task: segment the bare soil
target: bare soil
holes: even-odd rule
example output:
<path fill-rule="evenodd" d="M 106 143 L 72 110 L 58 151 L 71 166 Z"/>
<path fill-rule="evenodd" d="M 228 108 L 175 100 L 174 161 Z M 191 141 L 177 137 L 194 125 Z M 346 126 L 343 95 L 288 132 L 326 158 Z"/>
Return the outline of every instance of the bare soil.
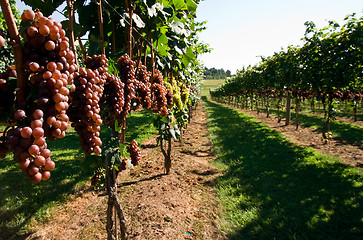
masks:
<path fill-rule="evenodd" d="M 279 124 L 276 117 L 272 115 L 268 118 L 267 118 L 265 113 L 257 113 L 257 111 L 250 110 L 244 109 L 238 109 L 252 116 L 258 120 L 258 121 L 266 123 L 269 127 L 280 132 L 289 139 L 293 142 L 301 146 L 310 147 L 321 153 L 326 154 L 340 158 L 344 164 L 360 168 L 363 168 L 363 146 L 360 144 L 353 144 L 339 140 L 333 138 L 326 143 L 322 139 L 322 132 L 308 127 L 299 126 L 298 130 L 296 130 L 296 126 L 292 124 L 287 126 L 285 124 L 284 118 Z M 351 119 L 345 118 L 338 119 L 342 121 L 345 119 L 350 123 L 354 123 Z M 356 126 L 361 126 L 361 122 L 355 122 Z"/>
<path fill-rule="evenodd" d="M 156 146 L 156 137 L 148 138 L 142 145 L 142 160 L 139 166 L 133 169 L 124 171 L 118 179 L 119 183 L 118 192 L 127 221 L 127 226 L 129 239 L 226 239 L 225 235 L 218 230 L 219 204 L 215 197 L 215 192 L 213 186 L 216 178 L 223 173 L 209 163 L 215 159 L 207 131 L 206 122 L 206 113 L 201 103 L 198 108 L 182 138 L 182 142 L 173 142 L 172 153 L 172 167 L 170 175 L 164 175 L 163 163 L 164 159 L 158 146 Z M 89 187 L 80 192 L 66 203 L 61 205 L 51 212 L 49 218 L 41 222 L 32 221 L 32 234 L 26 239 L 68 239 L 107 239 L 106 228 L 106 217 L 107 197 L 104 192 L 96 193 Z"/>

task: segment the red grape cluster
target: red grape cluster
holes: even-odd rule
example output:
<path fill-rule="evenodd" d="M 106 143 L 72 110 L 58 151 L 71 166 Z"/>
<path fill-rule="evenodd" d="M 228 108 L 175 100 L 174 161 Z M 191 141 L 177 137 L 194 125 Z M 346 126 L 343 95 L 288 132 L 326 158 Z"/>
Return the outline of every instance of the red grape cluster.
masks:
<path fill-rule="evenodd" d="M 138 81 L 136 80 L 134 67 L 135 65 L 134 61 L 132 61 L 128 55 L 125 55 L 120 57 L 117 61 L 119 65 L 119 75 L 121 82 L 123 82 L 125 86 L 124 87 L 124 104 L 123 109 L 121 113 L 118 117 L 118 119 L 120 123 L 124 123 L 126 120 L 127 114 L 130 112 L 131 108 L 131 100 L 135 98 L 136 97 L 135 95 Z"/>
<path fill-rule="evenodd" d="M 38 108 L 44 112 L 44 121 L 43 125 L 45 136 L 48 140 L 53 140 L 57 138 L 63 138 L 68 127 L 68 118 L 66 111 L 69 106 L 68 104 L 70 91 L 68 87 L 74 90 L 73 81 L 73 74 L 78 68 L 75 62 L 75 55 L 69 48 L 69 40 L 66 36 L 61 24 L 53 21 L 53 19 L 44 17 L 41 12 L 34 12 L 27 10 L 24 14 L 23 20 L 32 22 L 26 30 L 25 38 L 27 40 L 23 48 L 24 58 L 24 69 L 26 74 L 26 78 L 30 80 L 29 89 L 36 89 L 36 99 L 30 99 L 31 102 L 25 103 L 22 107 L 29 106 L 29 113 Z"/>
<path fill-rule="evenodd" d="M 139 147 L 138 149 L 138 145 L 136 141 L 134 140 L 133 139 L 131 143 L 128 147 L 127 145 L 127 150 L 130 154 L 131 162 L 134 166 L 138 165 L 141 158 L 141 151 Z"/>
<path fill-rule="evenodd" d="M 106 73 L 106 82 L 104 86 L 103 96 L 102 97 L 101 101 L 103 105 L 108 107 L 107 116 L 104 117 L 104 122 L 112 127 L 113 127 L 116 117 L 120 115 L 123 110 L 124 104 L 124 88 L 125 84 L 118 78 L 111 74 Z"/>
<path fill-rule="evenodd" d="M 100 154 L 101 152 L 101 147 L 102 142 L 100 138 L 100 125 L 103 123 L 100 115 L 99 116 L 100 110 L 99 102 L 101 98 L 104 88 L 103 86 L 106 81 L 104 74 L 101 74 L 96 70 L 80 68 L 78 72 L 75 75 L 74 82 L 76 89 L 71 95 L 71 103 L 68 112 L 72 124 L 81 139 L 81 148 L 85 151 L 86 155 L 90 155 L 91 153 Z"/>
<path fill-rule="evenodd" d="M 173 94 L 171 89 L 167 89 L 166 100 L 167 98 L 167 104 L 168 106 L 172 106 L 173 104 Z"/>
<path fill-rule="evenodd" d="M 107 73 L 108 69 L 108 60 L 104 54 L 99 54 L 101 55 L 95 55 L 91 57 L 89 56 L 86 58 L 85 63 L 87 69 L 96 70 L 100 73 L 98 74 L 103 74 Z"/>
<path fill-rule="evenodd" d="M 68 40 L 60 23 L 55 22 L 50 18 L 44 17 L 40 11 L 35 13 L 31 10 L 26 10 L 22 16 L 23 22 L 30 22 L 29 26 L 25 29 L 25 42 L 23 48 L 23 64 L 26 83 L 25 96 L 26 101 L 18 103 L 17 109 L 13 114 L 13 127 L 7 131 L 5 142 L 10 151 L 14 153 L 14 160 L 19 163 L 21 170 L 35 183 L 40 181 L 49 179 L 51 170 L 55 167 L 55 163 L 50 159 L 50 151 L 47 147 L 46 139 L 51 140 L 64 137 L 68 126 L 68 117 L 65 111 L 68 109 L 69 91 L 68 86 L 72 88 L 73 80 L 73 74 L 77 69 L 74 58 L 74 54 L 69 48 Z M 12 68 L 10 76 L 15 74 Z"/>
<path fill-rule="evenodd" d="M 152 100 L 152 110 L 164 116 L 168 116 L 167 101 L 166 97 L 167 93 L 167 89 L 164 85 L 163 78 L 160 71 L 159 70 L 155 70 L 154 74 L 152 75 L 151 80 L 152 86 L 151 84 Z"/>
<path fill-rule="evenodd" d="M 136 88 L 137 96 L 137 104 L 142 106 L 145 109 L 150 109 L 151 107 L 151 91 L 150 87 L 151 87 L 150 79 L 151 73 L 147 70 L 146 66 L 145 66 L 140 63 L 136 74 L 137 84 L 137 90 Z"/>
<path fill-rule="evenodd" d="M 55 167 L 55 163 L 50 158 L 50 151 L 47 146 L 44 134 L 43 123 L 44 122 L 43 117 L 44 115 L 42 110 L 38 109 L 35 110 L 30 117 L 26 115 L 24 110 L 19 109 L 14 112 L 13 117 L 16 127 L 7 131 L 7 137 L 6 142 L 9 148 L 14 154 L 14 160 L 19 163 L 20 169 L 30 178 L 32 182 L 37 183 L 42 180 L 45 181 L 49 179 L 51 170 Z"/>

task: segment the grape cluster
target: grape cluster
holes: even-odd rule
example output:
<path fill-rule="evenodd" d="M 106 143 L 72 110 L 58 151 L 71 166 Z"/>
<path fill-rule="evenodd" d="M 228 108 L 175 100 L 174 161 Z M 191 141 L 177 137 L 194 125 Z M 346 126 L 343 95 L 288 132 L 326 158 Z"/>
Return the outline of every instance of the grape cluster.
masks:
<path fill-rule="evenodd" d="M 103 96 L 102 96 L 101 100 L 102 104 L 108 108 L 107 115 L 108 116 L 104 116 L 104 122 L 108 125 L 112 127 L 113 127 L 115 121 L 117 116 L 120 115 L 123 109 L 124 105 L 124 88 L 125 84 L 118 78 L 111 74 L 105 73 L 106 78 L 106 82 L 104 86 Z"/>
<path fill-rule="evenodd" d="M 69 48 L 69 40 L 66 36 L 61 24 L 54 21 L 50 18 L 44 17 L 41 12 L 33 12 L 27 9 L 22 18 L 25 22 L 30 21 L 31 25 L 26 29 L 25 38 L 27 40 L 23 48 L 24 60 L 24 67 L 26 78 L 30 80 L 28 83 L 29 89 L 35 89 L 36 93 L 36 99 L 31 99 L 23 105 L 30 107 L 28 112 L 32 112 L 38 108 L 44 112 L 44 119 L 43 128 L 47 139 L 52 140 L 59 138 L 63 138 L 68 127 L 68 118 L 66 111 L 70 105 L 68 104 L 70 91 L 69 88 L 74 91 L 73 78 L 73 74 L 78 68 L 75 62 L 75 55 Z"/>
<path fill-rule="evenodd" d="M 187 106 L 188 102 L 189 94 L 189 88 L 184 84 L 180 87 L 181 95 L 181 101 L 183 102 L 184 106 Z"/>
<path fill-rule="evenodd" d="M 53 21 L 53 19 L 44 17 L 41 12 L 34 12 L 31 10 L 26 10 L 22 15 L 22 21 L 29 24 L 25 31 L 25 42 L 23 46 L 23 64 L 25 75 L 25 100 L 18 103 L 12 117 L 12 128 L 6 132 L 6 136 L 5 143 L 9 150 L 14 153 L 14 160 L 19 163 L 20 169 L 35 183 L 40 181 L 49 179 L 51 170 L 55 167 L 55 163 L 50 159 L 50 151 L 47 147 L 46 140 L 53 140 L 57 138 L 63 138 L 68 127 L 68 117 L 65 111 L 68 109 L 69 91 L 68 86 L 72 89 L 73 75 L 77 68 L 74 58 L 74 54 L 69 48 L 69 41 L 60 23 Z M 15 77 L 15 70 L 13 66 L 7 75 Z"/>
<path fill-rule="evenodd" d="M 71 103 L 68 112 L 73 126 L 80 137 L 81 141 L 81 148 L 85 151 L 86 155 L 90 155 L 91 153 L 100 154 L 101 152 L 101 147 L 102 142 L 100 138 L 100 125 L 103 123 L 100 115 L 99 116 L 100 110 L 99 102 L 102 96 L 105 82 L 106 82 L 104 74 L 100 74 L 98 70 L 80 68 L 76 74 L 75 72 L 74 83 L 77 89 L 71 93 Z"/>
<path fill-rule="evenodd" d="M 50 170 L 54 169 L 55 163 L 50 158 L 51 151 L 47 149 L 47 145 L 44 134 L 43 124 L 44 122 L 43 117 L 44 115 L 42 110 L 36 109 L 31 116 L 27 116 L 24 110 L 19 109 L 14 112 L 13 117 L 15 127 L 7 131 L 7 137 L 6 142 L 9 150 L 13 152 L 15 162 L 18 162 L 20 168 L 30 179 L 33 183 L 37 183 L 42 180 L 45 181 L 49 179 L 50 175 Z"/>
<path fill-rule="evenodd" d="M 146 66 L 145 66 L 140 63 L 136 74 L 137 84 L 137 91 L 136 89 L 137 95 L 137 104 L 140 105 L 145 109 L 150 109 L 152 101 L 151 100 L 151 86 L 150 79 L 151 73 L 147 70 Z"/>
<path fill-rule="evenodd" d="M 168 116 L 167 101 L 166 97 L 167 93 L 167 90 L 164 84 L 163 78 L 160 71 L 156 69 L 154 73 L 151 77 L 151 81 L 152 85 L 151 84 L 152 102 L 152 110 L 164 116 Z"/>
<path fill-rule="evenodd" d="M 131 108 L 132 100 L 136 97 L 135 95 L 138 81 L 136 79 L 134 67 L 135 65 L 134 61 L 132 61 L 128 55 L 125 55 L 120 57 L 117 61 L 119 65 L 119 76 L 122 83 L 124 83 L 124 105 L 121 113 L 118 117 L 118 120 L 120 124 L 124 123 L 126 120 L 127 114 L 130 112 Z"/>
<path fill-rule="evenodd" d="M 133 139 L 131 143 L 128 147 L 127 145 L 127 150 L 130 154 L 131 162 L 134 166 L 138 165 L 141 158 L 141 151 L 139 147 L 138 149 L 138 145 L 136 141 L 134 140 Z"/>
<path fill-rule="evenodd" d="M 171 78 L 169 79 L 171 87 L 173 94 L 173 102 L 176 107 L 180 110 L 182 110 L 184 107 L 183 103 L 181 99 L 181 94 L 180 90 L 181 90 L 177 83 L 176 79 L 175 78 Z"/>
<path fill-rule="evenodd" d="M 167 89 L 166 100 L 167 98 L 167 104 L 168 106 L 172 106 L 173 104 L 173 93 L 171 89 Z"/>
<path fill-rule="evenodd" d="M 91 57 L 89 56 L 88 55 L 84 62 L 85 64 L 87 69 L 96 70 L 102 75 L 103 74 L 107 73 L 108 69 L 108 60 L 104 54 L 99 54 L 101 55 L 95 55 Z"/>

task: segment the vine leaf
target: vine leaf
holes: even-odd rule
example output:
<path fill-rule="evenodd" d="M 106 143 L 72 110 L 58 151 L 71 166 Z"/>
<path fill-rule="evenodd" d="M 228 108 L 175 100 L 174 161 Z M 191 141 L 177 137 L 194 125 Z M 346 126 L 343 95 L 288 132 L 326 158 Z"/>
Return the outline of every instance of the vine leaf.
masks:
<path fill-rule="evenodd" d="M 185 10 L 189 9 L 187 7 L 187 4 L 183 1 L 185 0 L 174 0 L 172 1 L 174 5 L 176 10 Z"/>

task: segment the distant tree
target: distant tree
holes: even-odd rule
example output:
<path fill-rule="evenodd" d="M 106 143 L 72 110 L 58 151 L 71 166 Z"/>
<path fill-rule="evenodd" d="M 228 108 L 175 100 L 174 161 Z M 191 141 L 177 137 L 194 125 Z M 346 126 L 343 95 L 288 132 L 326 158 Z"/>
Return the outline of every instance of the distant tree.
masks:
<path fill-rule="evenodd" d="M 229 77 L 231 77 L 231 71 L 229 70 L 226 71 L 226 76 Z"/>
<path fill-rule="evenodd" d="M 213 68 L 215 67 L 208 69 L 206 66 L 204 69 L 204 78 L 207 79 L 224 79 L 231 76 L 231 71 L 229 70 L 225 71 L 223 68 L 219 69 Z"/>

